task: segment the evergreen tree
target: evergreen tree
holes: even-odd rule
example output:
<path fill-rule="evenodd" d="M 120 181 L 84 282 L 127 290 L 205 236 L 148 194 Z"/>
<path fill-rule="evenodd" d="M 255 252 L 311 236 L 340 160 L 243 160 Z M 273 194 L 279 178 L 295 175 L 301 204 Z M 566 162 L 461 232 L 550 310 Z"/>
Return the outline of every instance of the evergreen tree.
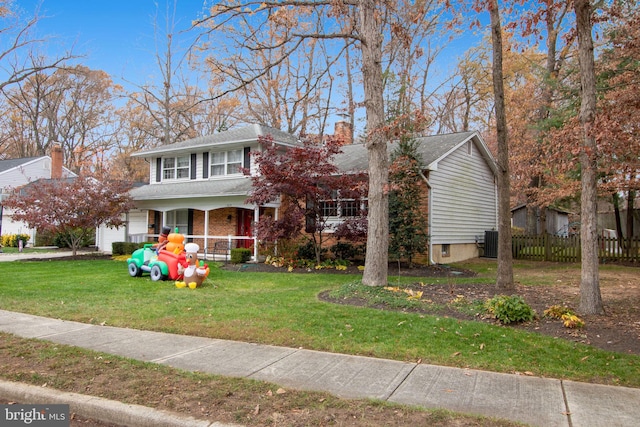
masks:
<path fill-rule="evenodd" d="M 413 265 L 413 260 L 416 255 L 426 252 L 428 246 L 427 219 L 423 210 L 424 188 L 421 184 L 422 165 L 417 151 L 417 144 L 415 140 L 403 138 L 392 153 L 389 177 L 390 184 L 389 205 L 389 225 L 390 235 L 389 252 L 391 256 L 399 259 L 407 259 L 411 268 Z"/>

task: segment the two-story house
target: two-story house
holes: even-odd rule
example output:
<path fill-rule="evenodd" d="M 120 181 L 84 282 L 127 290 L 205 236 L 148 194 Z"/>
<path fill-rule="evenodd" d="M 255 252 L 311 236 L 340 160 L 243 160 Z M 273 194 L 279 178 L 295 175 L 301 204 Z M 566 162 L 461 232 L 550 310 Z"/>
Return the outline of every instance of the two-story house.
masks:
<path fill-rule="evenodd" d="M 252 186 L 250 176 L 257 171 L 252 152 L 260 149 L 259 138 L 269 136 L 284 149 L 299 144 L 297 137 L 275 129 L 259 125 L 250 125 L 244 127 L 138 152 L 133 155 L 145 158 L 149 165 L 150 183 L 132 190 L 131 194 L 139 211 L 129 213 L 129 225 L 124 236 L 121 230 L 104 231 L 99 240 L 100 249 L 111 252 L 111 242 L 128 240 L 141 241 L 154 240 L 164 224 L 177 229 L 191 240 L 195 240 L 206 253 L 211 253 L 215 241 L 226 240 L 233 242 L 235 247 L 252 247 L 257 260 L 257 250 L 254 240 L 254 225 L 264 213 L 278 217 L 281 202 L 275 201 L 267 206 L 255 206 L 245 203 Z M 430 242 L 429 260 L 434 263 L 453 262 L 478 256 L 477 237 L 497 228 L 497 196 L 495 179 L 496 163 L 478 132 L 461 133 L 418 138 L 420 154 L 426 166 L 422 183 L 425 189 L 424 208 L 428 215 Z M 347 144 L 335 159 L 336 164 L 343 173 L 368 170 L 367 149 L 361 144 Z M 340 212 L 336 211 L 333 223 L 340 222 Z M 241 167 L 250 171 L 248 175 L 243 174 Z"/>

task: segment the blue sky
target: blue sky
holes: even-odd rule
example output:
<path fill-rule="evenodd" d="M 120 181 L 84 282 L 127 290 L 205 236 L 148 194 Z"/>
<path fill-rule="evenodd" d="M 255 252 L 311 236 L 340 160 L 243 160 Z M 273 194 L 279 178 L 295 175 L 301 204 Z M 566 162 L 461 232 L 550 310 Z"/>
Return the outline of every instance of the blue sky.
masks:
<path fill-rule="evenodd" d="M 154 29 L 155 15 L 164 30 L 166 10 L 166 0 L 17 0 L 16 3 L 29 17 L 40 3 L 40 13 L 43 17 L 37 25 L 38 36 L 52 36 L 47 47 L 47 53 L 51 54 L 74 45 L 74 53 L 86 56 L 77 61 L 91 68 L 105 70 L 118 83 L 122 83 L 122 78 L 137 84 L 142 84 L 158 71 L 154 61 L 155 50 Z M 192 21 L 203 14 L 204 0 L 178 0 L 176 18 L 176 29 L 187 29 Z"/>

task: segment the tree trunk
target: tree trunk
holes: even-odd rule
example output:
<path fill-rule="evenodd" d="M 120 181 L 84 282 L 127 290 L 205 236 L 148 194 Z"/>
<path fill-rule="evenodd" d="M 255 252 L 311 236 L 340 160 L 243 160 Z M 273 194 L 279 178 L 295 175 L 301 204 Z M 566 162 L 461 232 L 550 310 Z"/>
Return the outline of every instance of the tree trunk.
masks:
<path fill-rule="evenodd" d="M 498 290 L 510 291 L 515 289 L 513 278 L 512 257 L 512 244 L 510 198 L 509 158 L 508 147 L 508 137 L 505 111 L 502 60 L 502 43 L 501 26 L 497 0 L 490 0 L 489 5 L 493 51 L 493 76 L 498 152 L 497 156 L 498 170 L 498 265 L 496 284 Z"/>
<path fill-rule="evenodd" d="M 381 65 L 382 57 L 382 41 L 380 17 L 376 10 L 377 0 L 360 0 L 359 7 L 358 32 L 361 38 L 362 62 L 362 68 L 364 87 L 364 102 L 366 113 L 366 127 L 368 132 L 366 142 L 369 163 L 368 226 L 367 246 L 362 283 L 369 286 L 382 286 L 387 285 L 389 228 L 388 219 L 388 163 L 386 142 L 382 129 L 384 122 L 383 82 Z"/>
<path fill-rule="evenodd" d="M 580 116 L 582 127 L 582 145 L 580 153 L 581 174 L 581 276 L 579 312 L 583 314 L 604 314 L 599 284 L 596 211 L 597 207 L 596 154 L 597 148 L 593 128 L 596 110 L 596 98 L 595 71 L 592 34 L 591 11 L 590 0 L 574 0 L 581 84 L 582 88 Z"/>
<path fill-rule="evenodd" d="M 620 198 L 617 192 L 614 192 L 612 196 L 612 201 L 614 208 L 614 216 L 616 225 L 616 229 L 618 241 L 618 246 L 623 247 L 624 238 L 624 234 L 622 228 L 620 212 Z"/>
<path fill-rule="evenodd" d="M 627 255 L 630 255 L 632 245 L 632 241 L 634 236 L 634 209 L 635 191 L 630 189 L 629 189 L 627 199 L 626 225 L 626 243 Z"/>

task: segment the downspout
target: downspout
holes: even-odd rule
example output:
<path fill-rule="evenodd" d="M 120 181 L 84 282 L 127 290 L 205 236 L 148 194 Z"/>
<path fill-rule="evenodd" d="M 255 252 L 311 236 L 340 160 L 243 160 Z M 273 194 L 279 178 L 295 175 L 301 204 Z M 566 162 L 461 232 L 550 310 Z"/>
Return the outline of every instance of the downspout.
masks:
<path fill-rule="evenodd" d="M 419 174 L 426 184 L 428 189 L 428 218 L 427 218 L 429 234 L 431 234 L 431 229 L 432 207 L 432 188 L 429 181 L 421 170 Z M 431 237 L 429 237 L 429 242 L 428 246 L 429 250 L 429 264 L 432 265 L 436 264 L 432 257 L 433 252 L 432 241 Z"/>

